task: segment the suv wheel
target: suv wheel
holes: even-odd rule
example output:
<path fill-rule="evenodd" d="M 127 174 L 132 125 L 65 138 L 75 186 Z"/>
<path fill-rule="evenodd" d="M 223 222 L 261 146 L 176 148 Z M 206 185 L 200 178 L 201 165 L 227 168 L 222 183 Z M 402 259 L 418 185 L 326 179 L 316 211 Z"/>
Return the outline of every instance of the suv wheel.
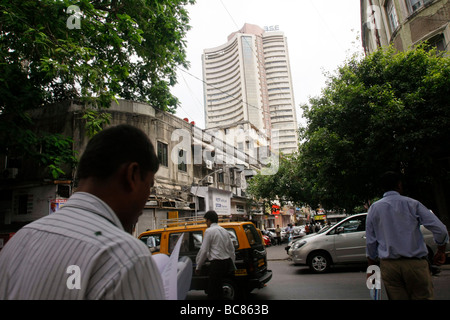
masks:
<path fill-rule="evenodd" d="M 323 273 L 328 271 L 330 267 L 331 262 L 329 257 L 327 253 L 323 252 L 318 252 L 313 254 L 309 260 L 309 266 L 312 271 L 316 273 Z"/>
<path fill-rule="evenodd" d="M 231 280 L 227 279 L 225 280 L 224 280 L 222 285 L 223 295 L 223 299 L 226 300 L 236 300 L 238 297 L 238 290 L 239 290 L 235 282 Z"/>

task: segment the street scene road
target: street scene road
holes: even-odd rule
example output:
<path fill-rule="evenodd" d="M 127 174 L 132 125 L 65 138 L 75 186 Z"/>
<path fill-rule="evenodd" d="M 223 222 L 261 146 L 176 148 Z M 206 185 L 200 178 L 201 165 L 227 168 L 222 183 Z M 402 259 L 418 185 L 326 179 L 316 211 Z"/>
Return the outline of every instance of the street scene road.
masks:
<path fill-rule="evenodd" d="M 288 258 L 283 244 L 279 246 L 273 246 L 267 247 L 268 265 L 273 272 L 273 277 L 266 287 L 262 289 L 253 291 L 249 296 L 249 300 L 371 300 L 370 293 L 366 286 L 366 265 L 337 266 L 332 268 L 329 273 L 321 274 L 315 274 L 311 272 L 307 266 L 298 266 L 293 264 Z M 436 300 L 450 300 L 450 265 L 447 264 L 441 267 L 441 272 L 433 278 Z M 189 300 L 206 300 L 207 298 L 203 291 L 191 291 L 186 298 Z M 382 291 L 381 300 L 388 300 L 382 285 Z"/>
<path fill-rule="evenodd" d="M 244 300 L 262 309 L 232 309 L 242 316 L 268 314 L 263 306 L 287 301 L 300 318 L 306 315 L 297 306 L 302 299 L 317 318 L 330 309 L 334 318 L 385 314 L 378 310 L 354 308 L 356 300 L 373 303 L 367 283 L 367 263 L 375 267 L 373 276 L 383 299 L 402 300 L 409 298 L 450 300 L 450 102 L 450 0 L 347 1 L 344 7 L 340 1 L 145 0 L 137 1 L 0 1 L 0 300 L 177 300 L 183 308 L 177 315 L 198 315 L 208 299 L 228 297 L 223 306 Z M 350 301 L 352 308 L 335 310 L 323 300 Z M 427 258 L 435 266 L 445 263 L 430 281 Z M 285 242 L 279 246 L 268 245 L 273 237 Z M 382 258 L 383 280 L 375 263 Z M 434 316 L 445 308 L 426 308 Z M 290 244 L 289 256 L 285 249 L 287 239 L 298 239 Z M 197 299 L 199 309 L 184 306 Z M 154 315 L 170 308 L 157 305 Z M 320 310 L 310 307 L 316 300 Z M 408 310 L 419 312 L 416 304 Z"/>

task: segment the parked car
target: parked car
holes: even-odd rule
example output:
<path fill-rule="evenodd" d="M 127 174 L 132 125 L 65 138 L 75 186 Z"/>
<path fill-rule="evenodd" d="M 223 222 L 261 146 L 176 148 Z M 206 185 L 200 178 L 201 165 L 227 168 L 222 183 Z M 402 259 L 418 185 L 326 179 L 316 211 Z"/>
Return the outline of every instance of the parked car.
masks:
<path fill-rule="evenodd" d="M 291 238 L 291 240 L 295 240 L 304 237 L 306 235 L 305 228 L 304 224 L 303 226 L 294 226 L 293 228 L 293 232 Z"/>
<path fill-rule="evenodd" d="M 299 240 L 305 236 L 306 236 L 306 233 L 300 235 L 302 236 L 294 236 L 294 239 L 288 243 L 288 244 L 285 248 L 286 251 L 289 256 L 289 250 L 295 242 L 299 241 Z M 332 226 L 330 225 L 326 225 L 316 233 L 315 234 L 321 233 L 326 231 L 327 230 Z M 312 235 L 311 233 L 310 236 Z"/>
<path fill-rule="evenodd" d="M 366 253 L 366 243 L 365 230 L 367 213 L 362 213 L 347 217 L 333 226 L 321 230 L 317 233 L 305 236 L 289 245 L 288 253 L 294 263 L 300 265 L 308 265 L 313 272 L 320 273 L 328 271 L 331 265 L 339 264 L 363 263 L 367 262 Z M 437 247 L 433 239 L 432 233 L 422 226 L 421 228 L 430 256 L 436 252 Z"/>
<path fill-rule="evenodd" d="M 235 272 L 226 277 L 223 282 L 223 289 L 226 299 L 234 300 L 239 298 L 257 288 L 262 288 L 272 279 L 272 271 L 267 269 L 267 260 L 266 251 L 260 231 L 250 222 L 226 222 L 218 224 L 228 231 L 235 247 L 236 260 L 235 262 L 236 268 Z M 165 254 L 170 255 L 173 250 L 178 239 L 184 234 L 183 241 L 180 248 L 180 257 L 186 256 L 190 258 L 194 269 L 191 283 L 190 290 L 206 290 L 208 283 L 208 271 L 209 265 L 208 261 L 202 269 L 202 275 L 195 275 L 196 257 L 202 243 L 204 232 L 207 227 L 203 220 L 187 226 L 183 223 L 178 226 L 174 224 L 170 227 L 143 232 L 138 238 L 145 243 L 153 254 Z"/>

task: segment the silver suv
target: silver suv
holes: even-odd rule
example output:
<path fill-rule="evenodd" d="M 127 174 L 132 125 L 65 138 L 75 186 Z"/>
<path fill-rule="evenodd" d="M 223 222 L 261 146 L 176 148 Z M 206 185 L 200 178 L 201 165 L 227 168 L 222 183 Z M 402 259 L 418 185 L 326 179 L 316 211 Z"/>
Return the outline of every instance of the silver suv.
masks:
<path fill-rule="evenodd" d="M 339 264 L 362 263 L 367 262 L 366 253 L 366 243 L 365 230 L 367 213 L 362 213 L 347 217 L 335 225 L 321 230 L 317 233 L 305 236 L 297 241 L 293 242 L 289 249 L 288 253 L 294 264 L 304 265 L 308 265 L 313 272 L 320 273 L 326 272 L 332 264 Z M 429 251 L 429 256 L 436 252 L 437 247 L 433 239 L 432 233 L 422 226 L 421 229 Z"/>

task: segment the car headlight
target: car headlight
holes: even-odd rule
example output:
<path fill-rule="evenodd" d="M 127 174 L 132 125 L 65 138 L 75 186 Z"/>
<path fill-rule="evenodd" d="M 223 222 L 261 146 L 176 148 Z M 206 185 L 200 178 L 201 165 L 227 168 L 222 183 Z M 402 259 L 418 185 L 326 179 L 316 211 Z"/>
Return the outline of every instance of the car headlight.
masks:
<path fill-rule="evenodd" d="M 307 243 L 304 239 L 303 241 L 298 241 L 293 244 L 292 247 L 293 250 L 297 249 L 303 246 Z"/>

